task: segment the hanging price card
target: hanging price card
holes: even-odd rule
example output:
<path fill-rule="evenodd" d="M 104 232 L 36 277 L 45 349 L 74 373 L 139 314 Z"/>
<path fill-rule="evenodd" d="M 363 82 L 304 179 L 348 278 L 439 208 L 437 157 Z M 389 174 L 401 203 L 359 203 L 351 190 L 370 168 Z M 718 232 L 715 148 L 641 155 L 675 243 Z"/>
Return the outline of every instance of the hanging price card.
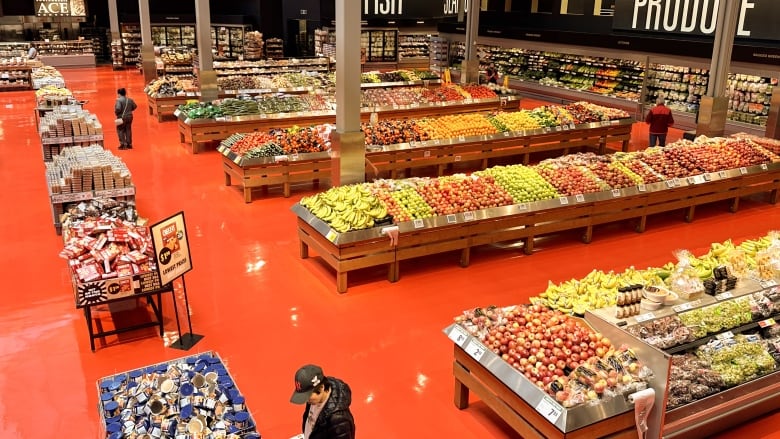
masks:
<path fill-rule="evenodd" d="M 487 350 L 487 348 L 475 339 L 471 339 L 471 340 L 466 347 L 465 350 L 469 355 L 477 361 L 481 359 Z"/>
<path fill-rule="evenodd" d="M 423 228 L 424 226 L 424 221 L 421 219 L 415 219 L 413 222 L 414 228 L 416 229 Z"/>
<path fill-rule="evenodd" d="M 655 319 L 655 314 L 651 312 L 635 316 L 635 320 L 639 323 Z"/>
<path fill-rule="evenodd" d="M 465 329 L 458 325 L 454 325 L 450 331 L 448 336 L 453 342 L 459 346 L 462 346 L 464 342 L 468 339 L 468 335 Z"/>
<path fill-rule="evenodd" d="M 569 203 L 568 197 L 560 197 L 559 200 L 560 204 L 563 205 L 568 205 Z"/>
<path fill-rule="evenodd" d="M 452 214 L 446 216 L 447 222 L 449 224 L 453 224 L 457 223 L 457 219 L 456 215 Z"/>
<path fill-rule="evenodd" d="M 544 416 L 547 420 L 553 424 L 557 422 L 563 412 L 563 408 L 549 397 L 545 396 L 537 405 L 536 408 L 537 412 Z"/>
<path fill-rule="evenodd" d="M 581 203 L 585 201 L 585 198 L 583 194 L 578 194 L 574 196 L 576 197 L 575 198 L 576 202 Z"/>

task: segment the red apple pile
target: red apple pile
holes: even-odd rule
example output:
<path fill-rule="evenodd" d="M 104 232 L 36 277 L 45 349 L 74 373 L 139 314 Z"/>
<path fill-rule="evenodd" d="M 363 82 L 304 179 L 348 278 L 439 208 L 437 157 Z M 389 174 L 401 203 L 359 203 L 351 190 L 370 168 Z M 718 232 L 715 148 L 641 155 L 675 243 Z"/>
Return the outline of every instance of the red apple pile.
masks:
<path fill-rule="evenodd" d="M 475 175 L 469 176 L 458 174 L 456 175 L 424 180 L 417 186 L 417 191 L 423 198 L 428 205 L 432 207 L 435 215 L 446 215 L 513 204 L 512 196 L 502 188 L 495 184 L 495 180 L 490 176 L 479 177 Z"/>

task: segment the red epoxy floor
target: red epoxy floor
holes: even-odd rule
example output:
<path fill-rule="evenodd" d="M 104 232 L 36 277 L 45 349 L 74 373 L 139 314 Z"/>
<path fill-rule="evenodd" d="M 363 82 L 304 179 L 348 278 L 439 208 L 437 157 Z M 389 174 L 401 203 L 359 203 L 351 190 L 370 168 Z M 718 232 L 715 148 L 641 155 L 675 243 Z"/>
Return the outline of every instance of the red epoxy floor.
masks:
<path fill-rule="evenodd" d="M 381 268 L 351 274 L 349 293 L 337 295 L 332 272 L 315 258 L 301 261 L 291 206 L 311 189 L 299 189 L 287 200 L 277 191 L 246 205 L 239 188 L 225 186 L 219 156 L 215 151 L 193 156 L 180 143 L 174 122 L 159 123 L 147 115 L 142 78 L 137 72 L 96 69 L 63 71 L 68 86 L 105 123 L 107 147 L 126 160 L 137 186 L 139 211 L 153 222 L 183 209 L 186 215 L 195 269 L 186 276 L 195 331 L 206 336 L 191 352 L 213 350 L 221 354 L 245 395 L 264 438 L 286 439 L 299 432 L 301 407 L 288 403 L 295 369 L 306 362 L 321 363 L 326 373 L 343 378 L 353 386 L 353 409 L 360 438 L 516 438 L 509 428 L 478 400 L 463 412 L 453 406 L 452 343 L 440 332 L 461 310 L 475 306 L 522 303 L 545 288 L 548 282 L 583 276 L 593 268 L 622 270 L 627 266 L 660 265 L 672 259 L 672 251 L 684 247 L 702 253 L 711 241 L 752 238 L 780 227 L 780 212 L 762 200 L 742 202 L 738 214 L 727 214 L 725 203 L 697 209 L 695 222 L 686 224 L 679 213 L 649 218 L 647 232 L 636 235 L 627 223 L 597 227 L 592 244 L 580 244 L 578 231 L 540 241 L 534 256 L 525 256 L 519 251 L 485 247 L 474 250 L 470 268 L 459 269 L 457 254 L 446 254 L 402 264 L 400 283 L 389 284 Z M 104 376 L 186 355 L 168 347 L 151 331 L 108 338 L 95 354 L 90 351 L 83 315 L 76 309 L 64 262 L 57 257 L 62 242 L 53 229 L 40 146 L 33 122 L 33 91 L 1 93 L 0 131 L 0 233 L 3 286 L 0 319 L 0 438 L 94 438 L 99 432 L 95 381 Z M 134 151 L 118 151 L 112 111 L 116 88 L 125 86 L 138 103 L 134 126 Z M 721 438 L 778 438 L 779 413 L 717 436 Z M 646 129 L 639 125 L 632 148 L 646 146 Z M 168 315 L 165 331 L 175 331 L 175 324 Z"/>

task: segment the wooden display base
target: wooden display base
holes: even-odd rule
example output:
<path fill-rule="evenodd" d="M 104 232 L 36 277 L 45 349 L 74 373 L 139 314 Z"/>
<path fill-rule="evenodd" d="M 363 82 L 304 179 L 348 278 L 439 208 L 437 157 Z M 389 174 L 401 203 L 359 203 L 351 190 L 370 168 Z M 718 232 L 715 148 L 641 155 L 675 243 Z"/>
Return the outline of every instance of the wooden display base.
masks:
<path fill-rule="evenodd" d="M 193 93 L 185 96 L 159 97 L 147 96 L 148 107 L 149 115 L 156 117 L 158 122 L 162 122 L 165 117 L 174 117 L 174 113 L 180 105 L 184 105 L 191 100 L 197 100 L 200 98 Z"/>
<path fill-rule="evenodd" d="M 457 408 L 464 409 L 468 407 L 469 392 L 472 391 L 503 420 L 525 439 L 544 439 L 548 438 L 565 439 L 635 439 L 637 435 L 633 412 L 623 413 L 568 433 L 563 433 L 484 367 L 473 359 L 462 349 L 455 344 L 453 370 L 455 381 L 454 403 Z"/>
<path fill-rule="evenodd" d="M 178 116 L 178 127 L 181 143 L 191 145 L 193 154 L 206 150 L 206 145 L 226 139 L 233 133 L 246 133 L 258 131 L 267 131 L 274 128 L 287 128 L 295 126 L 309 126 L 330 123 L 335 123 L 335 112 L 322 112 L 318 113 L 302 113 L 283 117 L 278 115 L 238 117 L 219 121 L 213 119 L 190 121 L 183 115 Z M 498 99 L 484 101 L 455 103 L 444 106 L 422 106 L 414 108 L 389 108 L 378 112 L 380 119 L 402 119 L 440 116 L 473 112 L 497 110 L 514 104 Z M 365 110 L 361 115 L 361 120 L 365 122 L 369 121 L 371 113 Z"/>
<path fill-rule="evenodd" d="M 780 180 L 780 168 L 703 183 L 677 184 L 673 181 L 668 182 L 673 187 L 597 201 L 573 202 L 565 206 L 558 205 L 525 212 L 520 211 L 481 220 L 447 222 L 438 227 L 402 230 L 396 247 L 390 247 L 388 238 L 378 238 L 341 245 L 334 244 L 300 217 L 298 221 L 299 237 L 301 241 L 301 257 L 307 258 L 309 245 L 336 271 L 338 292 L 343 293 L 347 290 L 347 271 L 389 263 L 389 281 L 396 281 L 400 278 L 399 267 L 400 261 L 455 250 L 461 250 L 460 266 L 469 266 L 470 248 L 474 246 L 502 242 L 524 240 L 524 253 L 531 255 L 535 237 L 568 230 L 583 229 L 582 241 L 590 243 L 595 225 L 637 218 L 636 232 L 644 232 L 648 215 L 684 209 L 686 221 L 693 221 L 695 206 L 730 199 L 730 212 L 737 212 L 740 197 L 768 192 L 770 204 L 776 203 Z M 381 258 L 376 256 L 377 248 L 384 248 Z"/>
<path fill-rule="evenodd" d="M 554 151 L 564 154 L 585 149 L 593 150 L 601 155 L 607 153 L 607 143 L 620 143 L 622 151 L 627 152 L 632 123 L 624 123 L 616 125 L 602 126 L 536 135 L 499 138 L 490 140 L 453 143 L 436 141 L 416 142 L 412 148 L 371 151 L 366 152 L 366 174 L 370 179 L 387 176 L 393 179 L 405 176 L 413 169 L 436 166 L 436 176 L 442 176 L 450 165 L 459 162 L 479 162 L 479 169 L 487 169 L 490 159 L 522 155 L 522 163 L 529 164 L 531 154 Z M 321 180 L 330 178 L 331 159 L 321 154 L 302 154 L 297 160 L 240 165 L 227 156 L 223 156 L 223 168 L 227 186 L 231 185 L 234 179 L 242 184 L 245 202 L 252 202 L 252 189 L 259 188 L 267 189 L 268 185 L 283 184 L 284 197 L 290 197 L 290 183 L 310 181 L 317 183 Z"/>

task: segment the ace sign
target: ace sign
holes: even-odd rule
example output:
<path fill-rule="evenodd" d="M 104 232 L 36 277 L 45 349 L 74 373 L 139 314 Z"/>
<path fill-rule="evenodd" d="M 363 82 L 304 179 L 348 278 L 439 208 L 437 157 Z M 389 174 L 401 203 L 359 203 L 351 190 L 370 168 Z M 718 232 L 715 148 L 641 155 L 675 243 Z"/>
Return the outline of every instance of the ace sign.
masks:
<path fill-rule="evenodd" d="M 151 226 L 151 231 L 154 249 L 157 260 L 161 284 L 166 285 L 192 269 L 192 265 L 183 211 L 172 216 Z"/>
<path fill-rule="evenodd" d="M 86 16 L 86 10 L 84 0 L 35 0 L 34 3 L 36 15 L 40 17 L 59 17 L 82 16 Z"/>

